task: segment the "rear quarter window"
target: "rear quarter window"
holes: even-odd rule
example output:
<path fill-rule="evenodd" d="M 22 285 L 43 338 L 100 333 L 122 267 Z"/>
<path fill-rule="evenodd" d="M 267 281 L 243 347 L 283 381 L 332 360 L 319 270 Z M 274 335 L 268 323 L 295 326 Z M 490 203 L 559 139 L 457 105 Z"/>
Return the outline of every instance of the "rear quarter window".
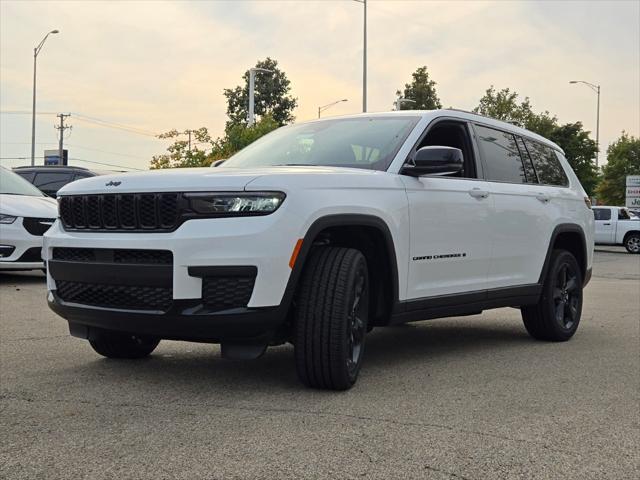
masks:
<path fill-rule="evenodd" d="M 525 144 L 532 160 L 540 183 L 542 184 L 565 187 L 569 185 L 569 181 L 557 155 L 553 149 L 541 143 L 525 139 Z"/>

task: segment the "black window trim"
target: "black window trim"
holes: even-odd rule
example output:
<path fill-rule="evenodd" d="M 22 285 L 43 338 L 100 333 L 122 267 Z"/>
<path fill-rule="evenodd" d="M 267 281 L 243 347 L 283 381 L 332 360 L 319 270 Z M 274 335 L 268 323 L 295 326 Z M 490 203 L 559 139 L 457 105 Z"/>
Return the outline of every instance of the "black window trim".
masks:
<path fill-rule="evenodd" d="M 521 159 L 523 163 L 526 181 L 526 184 L 537 185 L 541 185 L 539 177 L 535 165 L 528 149 L 526 145 L 525 139 L 520 135 L 516 135 L 516 144 L 519 150 L 521 155 Z M 529 182 L 526 166 L 524 162 L 528 159 L 530 165 L 533 170 L 535 177 L 536 182 Z M 524 149 L 524 152 L 521 148 L 521 144 Z M 524 155 L 527 155 L 525 160 Z"/>
<path fill-rule="evenodd" d="M 431 130 L 438 124 L 444 122 L 454 122 L 459 124 L 466 129 L 470 142 L 470 146 L 473 152 L 476 171 L 476 177 L 456 177 L 436 175 L 422 175 L 428 178 L 439 178 L 455 180 L 478 181 L 484 181 L 484 166 L 481 162 L 478 148 L 476 144 L 475 132 L 472 127 L 470 121 L 466 119 L 450 116 L 441 116 L 433 119 L 426 125 L 423 131 L 414 144 L 407 155 L 400 170 L 401 172 L 404 165 L 411 163 L 418 147 Z"/>

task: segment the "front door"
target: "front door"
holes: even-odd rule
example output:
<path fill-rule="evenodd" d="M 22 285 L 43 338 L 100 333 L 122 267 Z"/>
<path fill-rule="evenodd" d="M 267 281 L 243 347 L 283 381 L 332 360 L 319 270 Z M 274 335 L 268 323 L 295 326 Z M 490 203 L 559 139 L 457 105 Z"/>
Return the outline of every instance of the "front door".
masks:
<path fill-rule="evenodd" d="M 609 244 L 614 243 L 614 235 L 615 231 L 612 219 L 612 208 L 599 208 L 595 207 L 593 208 L 595 223 L 595 244 Z"/>
<path fill-rule="evenodd" d="M 487 182 L 478 179 L 478 167 L 467 123 L 444 120 L 430 127 L 423 140 L 417 145 L 416 150 L 422 146 L 437 145 L 459 148 L 465 159 L 465 170 L 463 174 L 453 177 L 434 176 L 414 177 L 402 176 L 408 195 L 410 219 L 410 250 L 407 300 L 484 290 L 491 256 L 491 218 L 493 214 L 493 199 L 488 193 Z"/>

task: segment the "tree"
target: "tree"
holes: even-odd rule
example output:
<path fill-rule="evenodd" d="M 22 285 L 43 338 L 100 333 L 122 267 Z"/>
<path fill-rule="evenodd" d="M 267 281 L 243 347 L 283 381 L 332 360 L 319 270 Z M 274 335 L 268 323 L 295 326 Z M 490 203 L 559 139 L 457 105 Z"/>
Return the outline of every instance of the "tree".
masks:
<path fill-rule="evenodd" d="M 437 95 L 435 87 L 437 83 L 430 79 L 426 66 L 421 66 L 412 74 L 413 82 L 405 84 L 404 91 L 397 90 L 395 95 L 407 99 L 412 100 L 416 103 L 404 102 L 399 105 L 399 110 L 408 109 L 430 110 L 442 108 L 441 102 Z"/>
<path fill-rule="evenodd" d="M 518 103 L 518 93 L 510 91 L 508 87 L 497 92 L 492 84 L 486 91 L 484 96 L 480 99 L 479 104 L 473 111 L 482 115 L 504 121 L 518 124 L 524 126 L 530 119 L 533 114 L 528 96 L 520 103 Z"/>
<path fill-rule="evenodd" d="M 607 148 L 607 163 L 602 169 L 602 179 L 596 190 L 597 193 L 598 203 L 607 205 L 624 205 L 625 199 L 626 175 L 640 175 L 640 139 L 629 135 L 623 131 L 620 137 Z"/>
<path fill-rule="evenodd" d="M 588 137 L 590 132 L 584 130 L 581 122 L 571 123 L 560 125 L 556 116 L 546 111 L 539 113 L 534 112 L 528 97 L 520 102 L 518 94 L 507 87 L 497 92 L 492 84 L 480 100 L 478 105 L 473 111 L 485 116 L 517 124 L 554 142 L 564 150 L 565 156 L 588 194 L 593 194 L 598 181 L 598 173 L 593 160 L 598 150 L 595 141 Z"/>
<path fill-rule="evenodd" d="M 189 152 L 187 139 L 178 139 L 166 149 L 169 153 L 153 157 L 150 168 L 154 169 L 184 167 L 209 167 L 213 161 L 228 158 L 235 153 L 267 133 L 279 127 L 276 121 L 269 115 L 265 115 L 257 123 L 250 127 L 244 125 L 228 124 L 224 136 L 213 140 L 205 127 L 193 131 L 195 144 Z M 185 133 L 175 130 L 159 135 L 159 138 L 178 138 Z M 208 146 L 203 148 L 203 144 Z"/>
<path fill-rule="evenodd" d="M 153 169 L 179 167 L 191 167 L 208 166 L 207 161 L 208 155 L 206 149 L 202 147 L 203 143 L 211 148 L 213 143 L 206 127 L 202 127 L 196 130 L 188 130 L 181 132 L 174 129 L 157 136 L 161 139 L 177 139 L 167 149 L 168 153 L 152 157 L 150 168 Z M 191 149 L 189 143 L 189 131 L 191 135 Z"/>
<path fill-rule="evenodd" d="M 275 122 L 280 126 L 290 123 L 294 120 L 293 111 L 297 106 L 297 99 L 290 95 L 290 82 L 284 72 L 278 68 L 278 62 L 268 57 L 263 61 L 257 61 L 256 68 L 272 69 L 273 73 L 257 73 L 255 78 L 254 111 L 257 116 L 262 116 L 269 113 Z M 243 74 L 244 84 L 231 89 L 225 89 L 224 94 L 227 99 L 227 114 L 231 125 L 247 125 L 249 93 L 249 70 Z"/>

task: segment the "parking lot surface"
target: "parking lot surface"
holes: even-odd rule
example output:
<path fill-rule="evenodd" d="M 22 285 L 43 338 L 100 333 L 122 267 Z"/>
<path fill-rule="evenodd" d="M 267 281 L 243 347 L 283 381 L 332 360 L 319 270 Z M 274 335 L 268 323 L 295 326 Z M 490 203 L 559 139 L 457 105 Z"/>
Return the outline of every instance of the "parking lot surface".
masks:
<path fill-rule="evenodd" d="M 66 324 L 46 307 L 44 277 L 39 273 L 0 274 L 0 478 L 29 478 L 146 479 L 185 478 L 422 478 L 481 479 L 490 478 L 637 479 L 640 473 L 640 256 L 629 255 L 619 248 L 597 248 L 592 282 L 586 288 L 581 326 L 573 339 L 565 344 L 537 342 L 528 337 L 516 309 L 499 309 L 468 317 L 433 320 L 396 328 L 374 330 L 368 337 L 363 371 L 354 389 L 341 393 L 307 390 L 297 382 L 292 345 L 272 348 L 261 359 L 245 363 L 222 360 L 218 346 L 164 341 L 148 360 L 116 361 L 98 357 L 85 342 L 69 336 Z"/>

